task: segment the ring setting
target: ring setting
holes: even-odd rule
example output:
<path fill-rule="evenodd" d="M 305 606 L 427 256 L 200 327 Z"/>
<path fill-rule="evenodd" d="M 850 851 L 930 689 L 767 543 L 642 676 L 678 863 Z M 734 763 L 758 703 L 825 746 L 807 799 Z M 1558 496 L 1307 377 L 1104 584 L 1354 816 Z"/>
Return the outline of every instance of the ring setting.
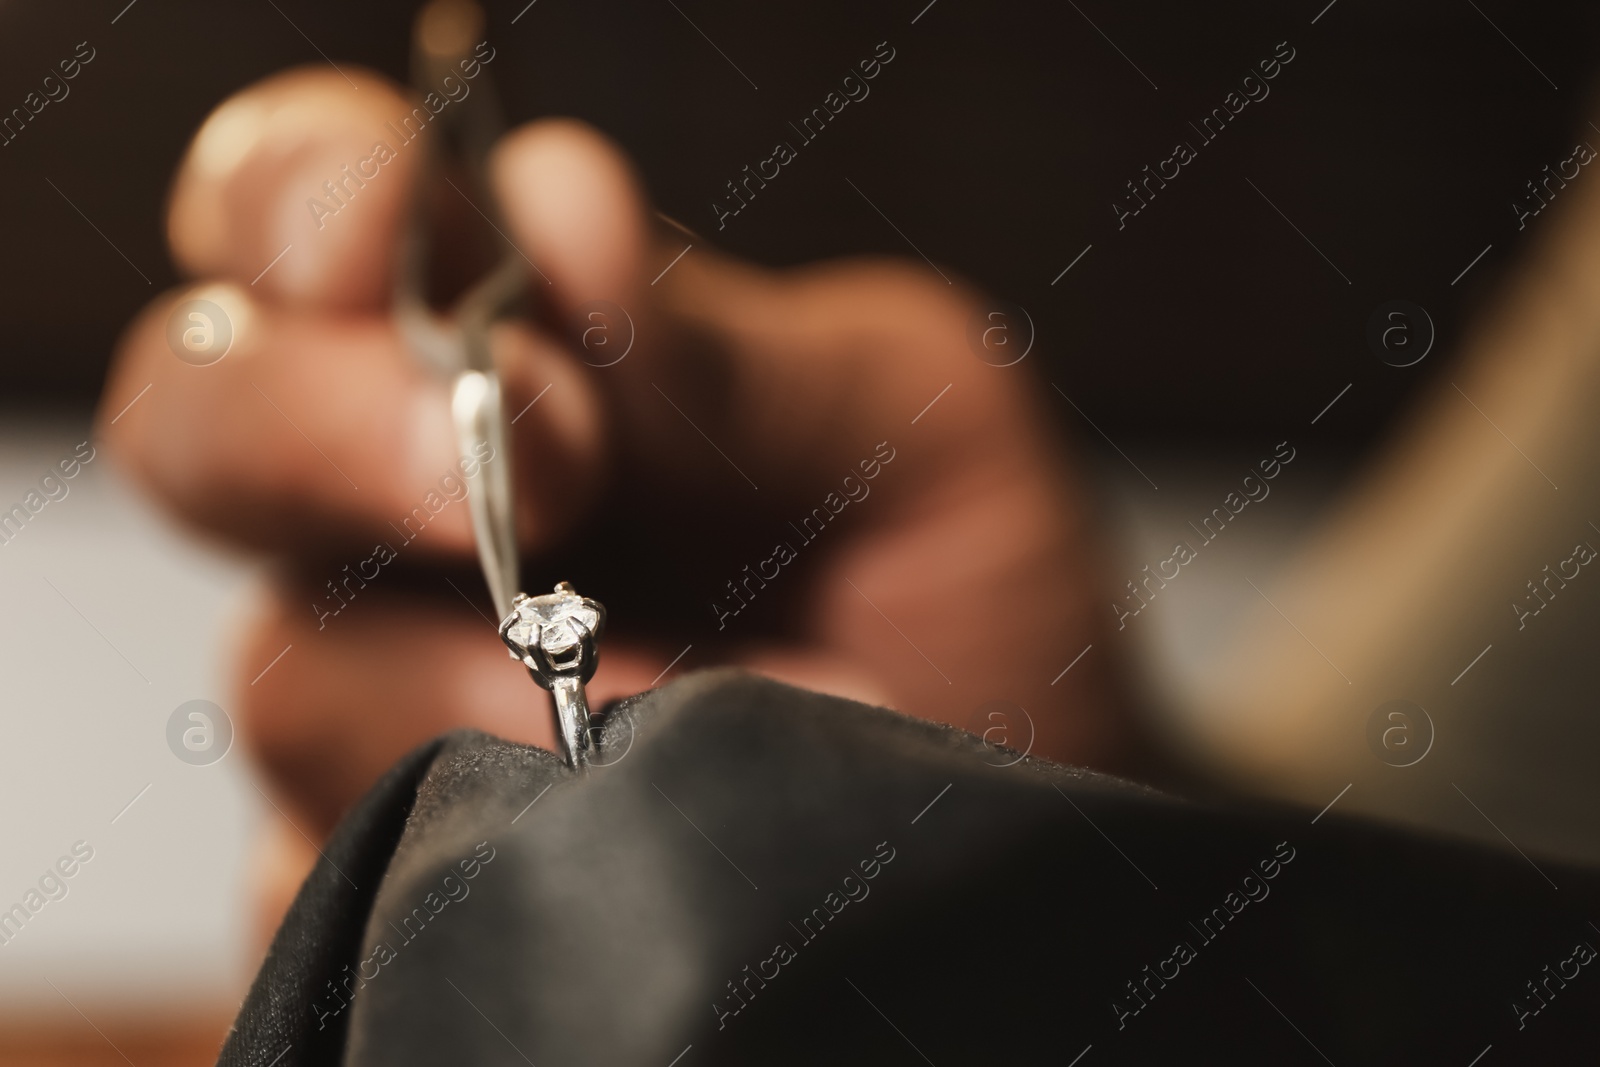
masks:
<path fill-rule="evenodd" d="M 552 593 L 534 597 L 520 592 L 512 600 L 511 611 L 499 625 L 499 634 L 513 656 L 525 665 L 536 683 L 551 692 L 555 705 L 557 729 L 569 765 L 580 770 L 586 769 L 594 748 L 584 684 L 591 679 L 598 665 L 598 642 L 605 625 L 605 608 L 597 601 L 579 595 L 570 583 L 559 582 Z"/>

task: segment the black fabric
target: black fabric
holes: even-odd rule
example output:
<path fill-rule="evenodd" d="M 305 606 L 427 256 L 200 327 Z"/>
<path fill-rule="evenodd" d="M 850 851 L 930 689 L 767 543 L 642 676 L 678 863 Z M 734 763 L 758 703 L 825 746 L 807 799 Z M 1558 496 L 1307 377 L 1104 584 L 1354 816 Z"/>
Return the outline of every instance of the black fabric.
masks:
<path fill-rule="evenodd" d="M 341 1063 L 347 1020 L 321 1025 L 303 1009 L 316 994 L 316 986 L 358 952 L 363 925 L 404 828 L 419 786 L 445 741 L 438 739 L 414 750 L 392 768 L 344 818 L 321 850 L 321 858 L 302 886 L 281 925 L 217 1060 L 224 1067 L 257 1067 L 265 1063 L 309 1067 Z"/>
<path fill-rule="evenodd" d="M 343 887 L 325 861 L 307 883 L 250 997 L 221 1062 L 296 1066 L 342 1059 L 353 1067 L 419 1064 L 1001 1063 L 1323 1063 L 1464 1063 L 1579 1062 L 1596 1038 L 1597 874 L 1313 812 L 1203 808 L 1121 781 L 1007 753 L 959 731 L 730 672 L 706 672 L 623 703 L 605 723 L 601 766 L 580 779 L 551 756 L 469 731 L 410 757 L 340 830 L 327 853 L 367 888 L 406 820 L 375 899 Z"/>

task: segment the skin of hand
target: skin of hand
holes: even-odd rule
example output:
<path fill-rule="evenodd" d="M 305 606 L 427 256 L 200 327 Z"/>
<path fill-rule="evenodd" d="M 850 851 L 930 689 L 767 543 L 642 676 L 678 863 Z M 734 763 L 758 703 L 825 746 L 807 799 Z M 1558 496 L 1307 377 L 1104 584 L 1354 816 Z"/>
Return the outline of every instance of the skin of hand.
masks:
<path fill-rule="evenodd" d="M 524 589 L 537 594 L 563 578 L 607 605 L 610 620 L 588 699 L 595 708 L 686 669 L 723 663 L 960 726 L 1042 756 L 1104 768 L 1125 767 L 1141 745 L 1102 639 L 1111 617 L 1087 497 L 1047 426 L 1046 391 L 1024 366 L 990 367 L 968 347 L 978 295 L 916 264 L 858 258 L 775 272 L 740 262 L 656 221 L 630 163 L 604 136 L 577 122 L 548 119 L 510 132 L 490 160 L 504 233 L 486 230 L 460 184 L 430 191 L 452 237 L 479 228 L 477 251 L 498 256 L 510 240 L 530 262 L 538 320 L 496 327 L 495 350 L 512 415 Z M 125 331 L 104 396 L 97 428 L 122 467 L 167 510 L 218 540 L 269 556 L 270 576 L 236 643 L 234 712 L 241 736 L 297 825 L 316 837 L 405 750 L 462 725 L 553 748 L 549 703 L 498 641 L 473 549 L 467 502 L 452 499 L 409 541 L 400 527 L 457 462 L 445 384 L 408 353 L 386 305 L 427 138 L 399 144 L 392 129 L 414 104 L 378 75 L 286 72 L 250 87 L 218 107 L 198 132 L 174 181 L 167 228 L 175 261 L 196 283 L 156 299 Z M 167 328 L 177 305 L 197 296 L 221 306 L 234 331 L 226 357 L 205 367 L 175 357 Z M 626 308 L 634 339 L 626 358 L 608 367 L 577 343 L 596 299 Z M 797 554 L 732 617 L 728 586 L 781 541 Z M 795 528 L 850 476 L 871 489 L 805 542 Z M 328 593 L 383 542 L 397 557 L 336 602 Z M 383 141 L 394 156 L 358 185 L 343 176 Z M 337 213 L 310 210 L 332 179 L 346 191 Z M 1012 702 L 1004 724 L 977 709 L 995 700 Z M 893 454 L 867 482 L 861 464 Z"/>

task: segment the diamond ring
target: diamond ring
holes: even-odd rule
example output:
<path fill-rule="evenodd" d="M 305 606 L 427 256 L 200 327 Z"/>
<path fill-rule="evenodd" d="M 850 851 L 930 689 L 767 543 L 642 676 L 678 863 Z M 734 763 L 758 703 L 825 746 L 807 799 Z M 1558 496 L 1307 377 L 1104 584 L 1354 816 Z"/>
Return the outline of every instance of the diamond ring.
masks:
<path fill-rule="evenodd" d="M 594 747 L 584 685 L 593 675 L 598 663 L 597 642 L 604 628 L 605 609 L 599 602 L 580 596 L 568 582 L 560 582 L 552 593 L 535 597 L 520 593 L 512 600 L 512 610 L 499 626 L 500 637 L 539 685 L 551 692 L 555 703 L 557 730 L 569 765 L 580 770 L 586 769 Z"/>

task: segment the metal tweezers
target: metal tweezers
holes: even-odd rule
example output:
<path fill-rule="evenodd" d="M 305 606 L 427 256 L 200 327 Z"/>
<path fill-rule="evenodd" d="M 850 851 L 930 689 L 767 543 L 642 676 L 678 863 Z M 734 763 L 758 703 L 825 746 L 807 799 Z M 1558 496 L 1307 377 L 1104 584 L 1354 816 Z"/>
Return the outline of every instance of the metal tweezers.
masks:
<path fill-rule="evenodd" d="M 436 112 L 419 150 L 427 151 L 403 244 L 393 303 L 397 326 L 418 359 L 450 383 L 452 414 L 460 456 L 481 460 L 466 483 L 476 548 L 498 618 L 500 639 L 554 700 L 557 734 L 569 766 L 585 770 L 595 744 L 584 686 L 598 666 L 597 642 L 604 628 L 605 610 L 599 602 L 579 596 L 567 582 L 558 583 L 553 593 L 532 598 L 521 592 L 514 506 L 510 432 L 500 379 L 492 358 L 489 333 L 492 325 L 523 307 L 527 290 L 526 259 L 511 243 L 496 265 L 454 302 L 447 315 L 436 314 L 427 298 L 433 222 L 427 195 L 441 176 L 505 237 L 506 231 L 486 173 L 489 152 L 506 127 L 486 73 L 481 72 L 469 96 L 453 99 Z M 471 64 L 469 49 L 481 38 L 485 18 L 474 0 L 432 0 L 417 16 L 413 38 L 413 81 L 419 95 L 438 94 L 450 76 L 459 80 Z M 449 180 L 446 168 L 461 169 L 471 192 Z"/>
<path fill-rule="evenodd" d="M 427 153 L 404 241 L 394 295 L 394 314 L 401 333 L 420 360 L 451 383 L 451 406 L 460 455 L 491 456 L 468 481 L 468 497 L 476 548 L 498 619 L 508 617 L 520 588 L 509 432 L 500 379 L 493 364 L 489 340 L 490 326 L 522 307 L 526 286 L 525 259 L 510 247 L 491 271 L 458 298 L 446 317 L 437 315 L 426 301 L 432 222 L 426 194 L 451 161 L 461 164 L 472 193 L 456 189 L 503 232 L 485 168 L 489 150 L 505 129 L 502 114 L 485 73 L 466 99 L 450 103 L 437 114 L 422 147 Z M 413 81 L 419 95 L 437 93 L 446 75 L 461 80 L 461 61 L 468 60 L 484 24 L 482 12 L 472 0 L 434 0 L 418 13 L 413 38 Z"/>

